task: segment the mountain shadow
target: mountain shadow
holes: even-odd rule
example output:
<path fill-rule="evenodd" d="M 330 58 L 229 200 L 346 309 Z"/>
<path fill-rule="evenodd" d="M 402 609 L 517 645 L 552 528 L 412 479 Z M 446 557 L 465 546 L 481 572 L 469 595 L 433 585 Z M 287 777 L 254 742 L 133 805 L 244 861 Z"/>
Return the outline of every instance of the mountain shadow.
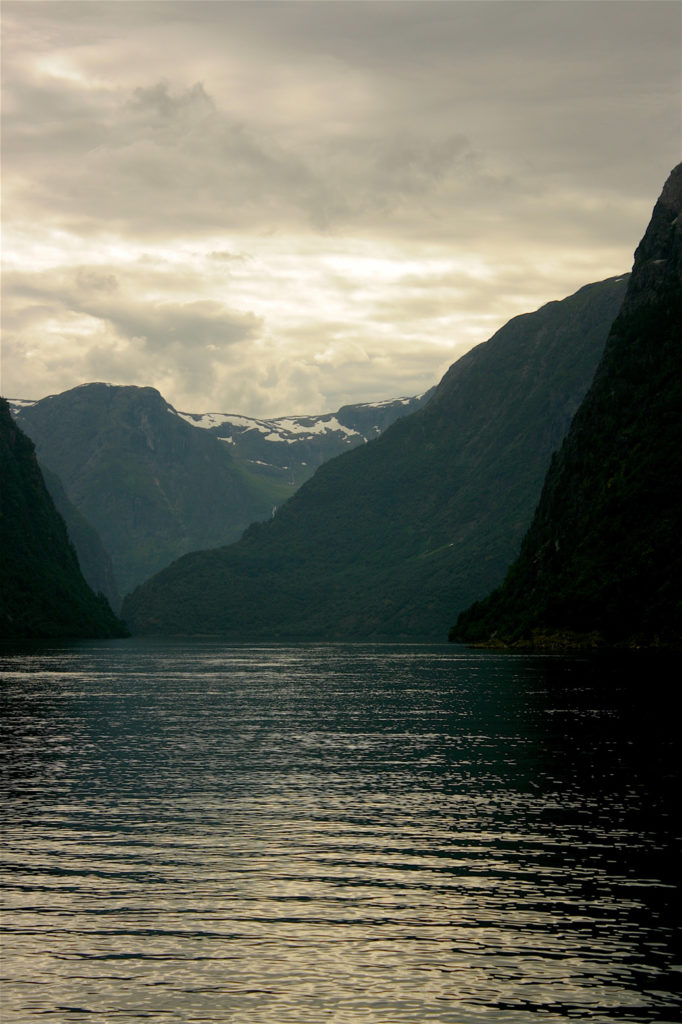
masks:
<path fill-rule="evenodd" d="M 112 609 L 116 612 L 120 609 L 122 599 L 117 587 L 112 560 L 95 529 L 69 500 L 60 479 L 45 466 L 38 463 L 47 489 L 59 513 L 66 525 L 69 538 L 75 549 L 82 574 L 88 584 L 95 593 L 103 593 Z"/>
<path fill-rule="evenodd" d="M 104 597 L 95 595 L 82 576 L 74 549 L 68 538 L 66 527 L 47 490 L 35 457 L 34 445 L 13 422 L 6 400 L 0 399 L 0 614 L 0 639 L 66 637 L 114 637 L 127 635 L 127 630 L 114 615 Z"/>
<path fill-rule="evenodd" d="M 682 643 L 682 163 L 668 178 L 638 249 L 624 303 L 610 333 L 595 379 L 546 478 L 539 506 L 517 559 L 500 589 L 462 614 L 450 635 L 454 640 L 527 646 L 566 644 L 650 645 Z"/>
<path fill-rule="evenodd" d="M 135 632 L 213 633 L 232 638 L 446 639 L 453 608 L 464 608 L 501 580 L 531 519 L 549 462 L 589 386 L 610 327 L 625 294 L 625 276 L 587 286 L 570 297 L 515 319 L 452 366 L 425 407 L 391 425 L 378 439 L 324 464 L 269 522 L 253 525 L 236 545 L 183 557 L 140 587 L 124 601 L 122 613 Z"/>

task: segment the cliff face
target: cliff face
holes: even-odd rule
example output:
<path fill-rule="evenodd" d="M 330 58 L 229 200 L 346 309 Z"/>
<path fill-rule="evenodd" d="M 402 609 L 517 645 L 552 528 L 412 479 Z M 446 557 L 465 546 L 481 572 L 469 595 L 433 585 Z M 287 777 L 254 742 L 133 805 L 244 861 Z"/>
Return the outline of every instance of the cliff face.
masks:
<path fill-rule="evenodd" d="M 6 401 L 0 401 L 0 638 L 57 637 L 109 637 L 126 635 L 126 630 L 116 618 L 104 598 L 96 596 L 83 579 L 74 550 L 68 539 L 66 528 L 48 493 L 35 457 L 33 444 L 13 422 Z"/>
<path fill-rule="evenodd" d="M 519 555 L 501 589 L 460 616 L 450 638 L 477 642 L 497 641 L 526 644 L 563 636 L 572 641 L 629 644 L 682 644 L 682 256 L 682 163 L 670 174 L 638 250 L 625 299 L 611 331 L 592 386 L 575 417 L 565 441 L 548 472 L 538 508 Z"/>

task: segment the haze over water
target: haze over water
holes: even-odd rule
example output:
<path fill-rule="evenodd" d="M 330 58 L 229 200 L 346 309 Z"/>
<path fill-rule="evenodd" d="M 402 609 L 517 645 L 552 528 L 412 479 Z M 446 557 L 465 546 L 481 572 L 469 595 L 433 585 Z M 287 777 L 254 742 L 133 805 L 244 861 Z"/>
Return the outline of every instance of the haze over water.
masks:
<path fill-rule="evenodd" d="M 359 645 L 231 646 L 212 641 L 127 641 L 34 645 L 0 652 L 3 705 L 3 1024 L 61 1021 L 236 1022 L 247 1024 L 475 1024 L 552 1024 L 564 1020 L 679 1022 L 682 1011 L 679 874 L 682 853 L 678 727 L 671 696 L 680 661 L 663 656 L 536 657 L 473 651 L 446 645 Z"/>

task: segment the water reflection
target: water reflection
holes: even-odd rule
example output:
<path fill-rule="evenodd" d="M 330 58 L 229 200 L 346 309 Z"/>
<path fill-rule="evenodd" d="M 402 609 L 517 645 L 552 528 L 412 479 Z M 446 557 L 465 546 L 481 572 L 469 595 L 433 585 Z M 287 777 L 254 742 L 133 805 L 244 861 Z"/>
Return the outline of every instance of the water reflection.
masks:
<path fill-rule="evenodd" d="M 669 693 L 675 664 L 665 657 L 532 658 L 441 647 L 366 645 L 231 647 L 209 642 L 150 643 L 137 640 L 34 648 L 2 655 L 5 834 L 3 861 L 7 966 L 3 1022 L 113 1020 L 376 1024 L 427 1022 L 528 1024 L 531 1020 L 672 1021 L 680 1018 L 678 746 Z"/>

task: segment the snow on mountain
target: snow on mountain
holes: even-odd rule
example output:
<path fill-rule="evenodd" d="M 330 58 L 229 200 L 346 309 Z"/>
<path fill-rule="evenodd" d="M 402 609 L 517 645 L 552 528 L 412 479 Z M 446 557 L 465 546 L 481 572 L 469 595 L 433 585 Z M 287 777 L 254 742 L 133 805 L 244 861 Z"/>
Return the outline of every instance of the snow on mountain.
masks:
<path fill-rule="evenodd" d="M 333 457 L 375 438 L 395 420 L 417 409 L 427 401 L 431 391 L 420 396 L 345 406 L 336 412 L 317 415 L 286 416 L 269 419 L 259 419 L 231 413 L 192 413 L 177 411 L 177 415 L 194 427 L 211 432 L 230 447 L 231 455 L 249 468 L 285 478 L 288 483 L 298 485 L 310 476 L 319 465 Z"/>
<path fill-rule="evenodd" d="M 248 470 L 271 477 L 277 477 L 288 486 L 296 487 L 306 480 L 325 461 L 378 436 L 397 419 L 415 411 L 425 403 L 431 395 L 431 391 L 421 395 L 345 406 L 335 412 L 316 415 L 299 415 L 260 419 L 233 413 L 210 412 L 206 413 L 181 412 L 168 404 L 168 410 L 195 428 L 211 433 L 230 448 L 230 454 Z M 15 399 L 9 401 L 13 417 L 37 403 L 33 400 Z"/>
<path fill-rule="evenodd" d="M 22 409 L 29 408 L 36 404 L 36 400 L 14 399 L 7 399 L 12 416 L 16 417 Z"/>
<path fill-rule="evenodd" d="M 325 414 L 318 416 L 281 417 L 266 421 L 235 414 L 223 414 L 215 413 L 197 414 L 178 412 L 179 416 L 194 426 L 212 431 L 226 438 L 222 430 L 226 425 L 240 432 L 256 431 L 264 436 L 266 441 L 294 443 L 308 437 L 313 437 L 333 433 L 339 433 L 349 437 L 357 437 L 361 431 L 352 429 L 340 423 L 335 414 Z"/>

